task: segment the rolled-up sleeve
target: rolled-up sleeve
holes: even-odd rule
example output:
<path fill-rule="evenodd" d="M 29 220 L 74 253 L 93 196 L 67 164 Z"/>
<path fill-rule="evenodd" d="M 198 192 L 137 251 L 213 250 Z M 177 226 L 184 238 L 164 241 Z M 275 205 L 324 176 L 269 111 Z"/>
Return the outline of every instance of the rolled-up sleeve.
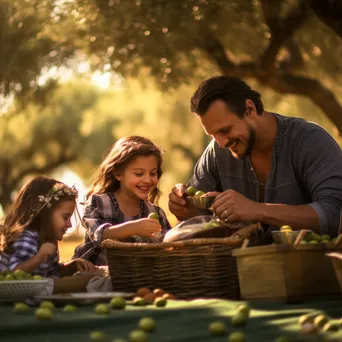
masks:
<path fill-rule="evenodd" d="M 327 234 L 333 237 L 337 235 L 339 230 L 342 201 L 342 154 L 341 149 L 332 137 L 318 125 L 316 129 L 303 139 L 302 146 L 298 146 L 297 150 L 296 161 L 300 167 L 300 174 L 305 183 L 306 188 L 311 197 L 312 202 L 308 204 L 316 211 L 319 219 L 320 230 L 321 234 Z"/>
<path fill-rule="evenodd" d="M 100 245 L 102 241 L 103 237 L 103 231 L 109 227 L 113 224 L 106 220 L 107 214 L 106 216 L 106 211 L 110 210 L 111 206 L 107 201 L 110 201 L 109 197 L 99 196 L 93 195 L 91 199 L 91 204 L 87 205 L 84 211 L 83 217 L 83 221 L 92 237 L 93 241 L 96 245 Z"/>

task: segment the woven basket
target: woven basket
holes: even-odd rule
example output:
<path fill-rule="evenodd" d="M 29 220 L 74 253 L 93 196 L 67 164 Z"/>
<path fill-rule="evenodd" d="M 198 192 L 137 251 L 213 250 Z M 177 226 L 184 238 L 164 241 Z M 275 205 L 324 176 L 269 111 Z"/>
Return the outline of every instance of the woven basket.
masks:
<path fill-rule="evenodd" d="M 197 239 L 164 243 L 129 243 L 112 240 L 106 240 L 101 244 L 106 251 L 109 269 L 114 291 L 136 291 L 141 287 L 147 287 L 151 289 L 161 288 L 181 299 L 188 299 L 202 297 L 239 299 L 239 287 L 236 260 L 231 254 L 232 249 L 241 245 L 244 239 L 248 238 L 258 227 L 257 223 L 239 230 L 230 237 L 220 238 Z"/>
<path fill-rule="evenodd" d="M 48 280 L 44 279 L 45 280 L 22 280 L 0 281 L 0 301 L 8 301 L 21 300 L 30 297 L 38 295 L 38 294 L 47 287 Z"/>

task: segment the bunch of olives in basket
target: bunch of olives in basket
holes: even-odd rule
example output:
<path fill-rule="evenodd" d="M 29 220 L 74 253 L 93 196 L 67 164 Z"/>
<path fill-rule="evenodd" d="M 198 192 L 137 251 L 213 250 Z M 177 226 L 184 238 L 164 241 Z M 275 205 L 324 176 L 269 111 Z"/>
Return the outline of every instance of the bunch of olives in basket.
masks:
<path fill-rule="evenodd" d="M 308 244 L 306 243 L 313 244 L 323 243 L 324 244 L 329 243 L 333 243 L 335 242 L 337 238 L 335 238 L 331 239 L 329 235 L 325 234 L 320 235 L 316 233 L 312 232 L 307 232 L 304 236 L 300 243 L 303 244 Z M 291 226 L 287 225 L 285 225 L 280 228 L 280 232 L 285 233 L 289 233 L 293 231 Z"/>
<path fill-rule="evenodd" d="M 7 270 L 0 272 L 0 281 L 9 281 L 28 280 L 41 280 L 43 279 L 42 276 L 38 275 L 33 275 L 22 270 L 19 269 L 14 271 Z"/>

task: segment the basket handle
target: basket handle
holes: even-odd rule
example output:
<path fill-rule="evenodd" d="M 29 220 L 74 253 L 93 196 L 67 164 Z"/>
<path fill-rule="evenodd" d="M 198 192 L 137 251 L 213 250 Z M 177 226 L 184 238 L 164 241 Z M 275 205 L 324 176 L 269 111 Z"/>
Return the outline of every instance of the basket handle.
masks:
<path fill-rule="evenodd" d="M 341 244 L 342 244 L 342 234 L 340 234 L 337 238 L 335 242 L 336 247 L 337 246 Z"/>
<path fill-rule="evenodd" d="M 310 230 L 304 229 L 302 229 L 298 235 L 294 243 L 294 246 L 297 247 L 303 239 L 308 232 L 310 232 Z"/>
<path fill-rule="evenodd" d="M 249 238 L 245 238 L 243 241 L 241 248 L 247 248 L 249 244 L 250 240 Z"/>

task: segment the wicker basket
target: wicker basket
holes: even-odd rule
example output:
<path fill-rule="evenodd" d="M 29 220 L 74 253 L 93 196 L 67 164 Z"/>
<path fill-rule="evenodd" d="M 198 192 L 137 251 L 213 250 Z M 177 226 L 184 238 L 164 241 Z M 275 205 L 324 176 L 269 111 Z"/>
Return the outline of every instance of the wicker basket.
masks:
<path fill-rule="evenodd" d="M 197 239 L 164 243 L 129 243 L 112 240 L 105 240 L 101 246 L 105 248 L 114 291 L 135 291 L 141 287 L 147 287 L 151 289 L 161 288 L 181 299 L 188 299 L 202 297 L 239 299 L 239 287 L 236 262 L 231 253 L 232 249 L 241 245 L 244 239 L 248 238 L 259 226 L 255 224 L 244 228 L 235 233 L 231 237 L 219 238 Z"/>
<path fill-rule="evenodd" d="M 28 297 L 32 297 L 37 295 L 47 287 L 48 280 L 45 279 L 41 280 L 20 280 L 0 281 L 0 301 L 9 301 L 20 300 L 24 299 Z"/>

